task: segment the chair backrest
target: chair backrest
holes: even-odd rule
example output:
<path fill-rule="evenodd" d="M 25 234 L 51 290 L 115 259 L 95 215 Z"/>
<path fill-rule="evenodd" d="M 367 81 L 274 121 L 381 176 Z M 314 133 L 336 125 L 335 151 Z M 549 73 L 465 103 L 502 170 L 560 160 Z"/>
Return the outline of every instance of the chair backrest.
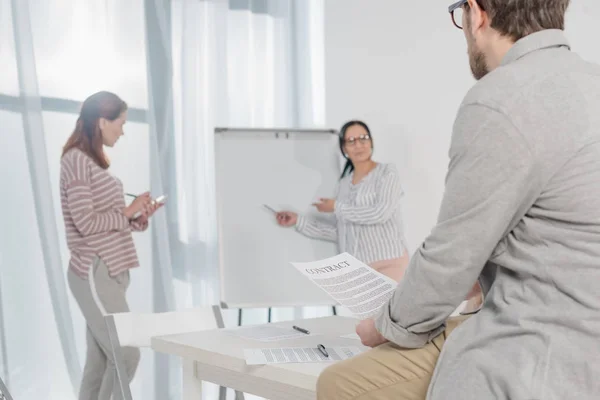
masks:
<path fill-rule="evenodd" d="M 124 360 L 121 351 L 121 347 L 150 347 L 152 337 L 191 332 L 220 328 L 224 326 L 219 305 L 171 312 L 157 313 L 137 313 L 133 312 L 109 314 L 104 317 L 107 326 L 116 368 L 118 389 L 124 400 L 131 400 L 132 398 Z"/>
<path fill-rule="evenodd" d="M 143 347 L 151 347 L 151 337 L 207 330 L 222 327 L 222 319 L 219 306 L 209 306 L 200 308 L 188 309 L 179 311 L 159 313 L 141 313 L 131 312 L 110 314 L 107 318 L 112 317 L 118 338 L 120 346 Z"/>
<path fill-rule="evenodd" d="M 13 400 L 13 399 L 2 379 L 0 379 L 0 400 Z"/>

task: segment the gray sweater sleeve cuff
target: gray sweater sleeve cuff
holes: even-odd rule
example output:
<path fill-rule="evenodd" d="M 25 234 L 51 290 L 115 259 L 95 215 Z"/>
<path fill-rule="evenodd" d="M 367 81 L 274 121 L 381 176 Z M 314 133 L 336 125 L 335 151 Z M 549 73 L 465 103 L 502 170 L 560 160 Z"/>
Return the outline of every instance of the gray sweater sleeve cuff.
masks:
<path fill-rule="evenodd" d="M 401 326 L 392 319 L 390 310 L 391 302 L 383 306 L 379 314 L 375 319 L 375 326 L 382 336 L 401 347 L 408 348 L 421 348 L 440 334 L 445 328 L 445 324 L 432 331 L 423 333 L 413 333 Z"/>

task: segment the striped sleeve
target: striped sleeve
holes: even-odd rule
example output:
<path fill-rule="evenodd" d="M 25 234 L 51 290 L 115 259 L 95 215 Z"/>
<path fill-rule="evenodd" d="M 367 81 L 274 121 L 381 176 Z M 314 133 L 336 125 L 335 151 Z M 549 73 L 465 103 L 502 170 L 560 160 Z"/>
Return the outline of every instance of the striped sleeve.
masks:
<path fill-rule="evenodd" d="M 312 238 L 333 241 L 337 241 L 337 226 L 334 220 L 331 222 L 327 221 L 320 221 L 304 216 L 298 216 L 296 227 L 297 231 L 306 236 Z"/>
<path fill-rule="evenodd" d="M 379 179 L 375 195 L 375 203 L 363 206 L 357 206 L 349 204 L 336 200 L 334 212 L 338 219 L 361 225 L 371 225 L 384 223 L 393 216 L 399 201 L 403 194 L 398 174 L 396 170 L 392 168 L 387 170 Z"/>
<path fill-rule="evenodd" d="M 119 210 L 113 210 L 105 212 L 95 212 L 94 207 L 91 180 L 89 173 L 88 163 L 84 155 L 78 151 L 63 158 L 62 166 L 64 170 L 66 201 L 70 214 L 76 229 L 84 236 L 87 236 L 99 233 L 126 229 L 129 225 L 129 220 Z M 97 182 L 100 185 L 104 182 Z"/>

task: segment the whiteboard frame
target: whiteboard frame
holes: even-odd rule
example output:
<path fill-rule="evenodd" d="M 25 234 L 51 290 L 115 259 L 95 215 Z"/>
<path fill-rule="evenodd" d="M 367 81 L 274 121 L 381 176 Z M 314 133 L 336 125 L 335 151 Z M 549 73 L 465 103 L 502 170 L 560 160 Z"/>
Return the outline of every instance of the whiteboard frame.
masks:
<path fill-rule="evenodd" d="M 336 135 L 340 133 L 336 130 L 332 129 L 310 129 L 288 128 L 239 128 L 216 127 L 214 130 L 215 135 L 222 133 L 231 132 L 246 133 L 244 132 L 253 133 L 263 133 L 261 132 L 270 133 L 280 134 L 291 133 L 319 133 L 334 134 Z"/>
<path fill-rule="evenodd" d="M 290 133 L 303 133 L 339 135 L 339 131 L 332 129 L 311 129 L 289 128 L 271 128 L 215 127 L 214 134 L 217 135 L 227 133 L 272 133 L 277 137 L 288 138 Z M 331 307 L 340 305 L 331 298 L 331 302 L 321 302 L 286 303 L 271 304 L 255 303 L 227 303 L 220 300 L 221 309 L 238 309 L 261 308 L 270 308 L 275 307 L 279 308 L 314 307 Z M 216 205 L 217 237 L 218 251 L 217 251 L 219 274 L 219 286 L 220 290 L 219 297 L 223 298 L 224 288 L 223 269 L 222 262 L 224 258 L 223 254 L 221 222 L 222 213 L 220 209 L 220 205 L 218 195 L 219 191 L 216 187 L 215 194 Z M 216 178 L 215 186 L 219 185 Z"/>

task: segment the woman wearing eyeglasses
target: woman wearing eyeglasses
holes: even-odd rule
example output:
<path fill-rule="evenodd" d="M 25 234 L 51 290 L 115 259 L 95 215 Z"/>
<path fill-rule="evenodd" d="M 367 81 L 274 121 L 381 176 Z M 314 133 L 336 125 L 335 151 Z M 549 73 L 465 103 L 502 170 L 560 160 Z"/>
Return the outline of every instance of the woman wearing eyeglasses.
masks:
<path fill-rule="evenodd" d="M 340 251 L 349 253 L 383 274 L 397 281 L 402 278 L 409 259 L 402 222 L 400 200 L 403 195 L 399 175 L 395 167 L 390 164 L 378 163 L 372 160 L 373 142 L 369 128 L 363 121 L 349 121 L 341 129 L 339 139 L 340 149 L 347 161 L 338 186 L 335 199 L 322 198 L 319 203 L 314 204 L 319 212 L 332 214 L 331 223 L 286 211 L 277 213 L 276 217 L 279 225 L 287 227 L 294 226 L 301 233 L 309 237 L 337 242 Z"/>

